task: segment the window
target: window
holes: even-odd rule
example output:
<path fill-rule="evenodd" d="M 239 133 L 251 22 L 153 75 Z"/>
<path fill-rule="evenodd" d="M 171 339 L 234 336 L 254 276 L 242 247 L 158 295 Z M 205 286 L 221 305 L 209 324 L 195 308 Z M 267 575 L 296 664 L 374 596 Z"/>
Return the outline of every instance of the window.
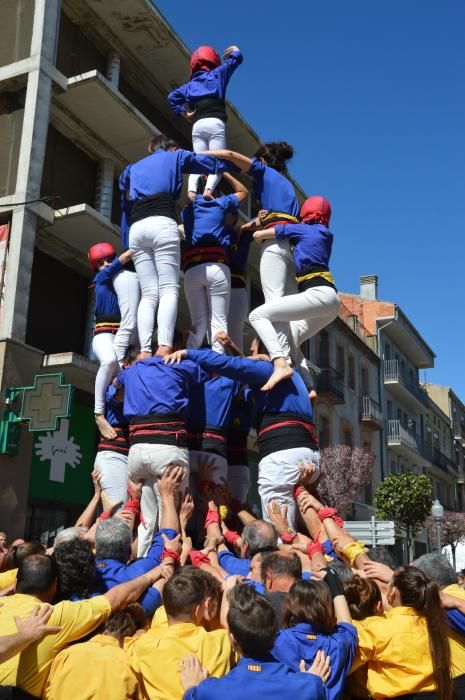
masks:
<path fill-rule="evenodd" d="M 388 400 L 387 403 L 387 414 L 388 420 L 392 420 L 393 418 L 393 405 L 391 400 Z"/>
<path fill-rule="evenodd" d="M 336 350 L 336 369 L 342 379 L 345 380 L 345 356 L 344 347 L 338 344 Z"/>
<path fill-rule="evenodd" d="M 350 354 L 348 358 L 348 384 L 350 389 L 355 390 L 355 360 L 354 356 Z"/>
<path fill-rule="evenodd" d="M 390 360 L 391 358 L 391 347 L 389 343 L 385 343 L 385 348 L 384 350 L 385 354 L 385 358 L 386 360 Z"/>
<path fill-rule="evenodd" d="M 345 445 L 349 446 L 353 446 L 353 436 L 352 427 L 346 424 L 342 426 L 342 443 Z"/>
<path fill-rule="evenodd" d="M 368 368 L 364 367 L 361 367 L 361 377 L 360 375 L 361 383 L 361 394 L 364 396 L 369 396 L 369 379 Z"/>
<path fill-rule="evenodd" d="M 320 448 L 321 450 L 330 445 L 330 422 L 328 418 L 321 416 L 319 419 L 319 431 L 318 436 Z"/>
<path fill-rule="evenodd" d="M 329 336 L 327 331 L 322 331 L 319 336 L 318 347 L 318 363 L 320 368 L 326 368 L 330 366 Z"/>

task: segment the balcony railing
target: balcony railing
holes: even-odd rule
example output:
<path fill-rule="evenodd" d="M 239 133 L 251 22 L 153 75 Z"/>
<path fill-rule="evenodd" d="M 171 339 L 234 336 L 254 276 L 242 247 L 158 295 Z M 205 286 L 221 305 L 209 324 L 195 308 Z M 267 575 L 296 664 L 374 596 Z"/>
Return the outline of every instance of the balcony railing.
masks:
<path fill-rule="evenodd" d="M 324 396 L 333 403 L 344 403 L 345 399 L 344 390 L 344 385 L 341 374 L 334 369 L 335 368 L 327 367 L 321 369 L 316 381 L 317 387 L 317 392 L 320 396 Z"/>
<path fill-rule="evenodd" d="M 405 372 L 401 369 L 398 359 L 392 360 L 384 360 L 384 382 L 399 382 L 427 408 L 429 405 L 429 399 L 426 391 Z"/>
<path fill-rule="evenodd" d="M 362 396 L 360 404 L 360 421 L 371 425 L 379 429 L 382 427 L 383 419 L 381 407 L 377 401 L 368 396 Z"/>
<path fill-rule="evenodd" d="M 409 448 L 417 452 L 426 459 L 432 463 L 432 450 L 431 446 L 427 445 L 420 436 L 402 425 L 401 421 L 397 420 L 387 420 L 387 440 L 388 444 L 400 444 Z"/>
<path fill-rule="evenodd" d="M 457 471 L 458 467 L 448 456 L 443 453 L 437 448 L 433 448 L 432 455 L 433 453 L 433 464 L 438 467 L 444 470 L 444 471 L 451 470 Z"/>
<path fill-rule="evenodd" d="M 453 435 L 455 440 L 461 441 L 465 441 L 465 422 L 457 418 L 453 419 Z"/>

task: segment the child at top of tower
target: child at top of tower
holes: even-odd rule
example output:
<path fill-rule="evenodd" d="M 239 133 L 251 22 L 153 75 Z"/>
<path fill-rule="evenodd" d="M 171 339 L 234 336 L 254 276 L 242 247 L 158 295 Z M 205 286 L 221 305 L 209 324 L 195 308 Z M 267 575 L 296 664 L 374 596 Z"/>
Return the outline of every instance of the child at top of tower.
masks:
<path fill-rule="evenodd" d="M 211 149 L 226 148 L 225 126 L 227 119 L 225 102 L 227 86 L 232 75 L 243 59 L 242 53 L 237 46 L 230 46 L 223 53 L 223 63 L 213 47 L 201 46 L 193 52 L 190 61 L 190 81 L 172 91 L 168 96 L 168 100 L 174 113 L 183 117 L 193 123 L 192 136 L 193 149 L 196 153 Z M 207 179 L 204 195 L 211 196 L 221 177 L 211 173 Z M 199 175 L 190 175 L 188 183 L 189 196 L 192 200 L 197 191 Z"/>

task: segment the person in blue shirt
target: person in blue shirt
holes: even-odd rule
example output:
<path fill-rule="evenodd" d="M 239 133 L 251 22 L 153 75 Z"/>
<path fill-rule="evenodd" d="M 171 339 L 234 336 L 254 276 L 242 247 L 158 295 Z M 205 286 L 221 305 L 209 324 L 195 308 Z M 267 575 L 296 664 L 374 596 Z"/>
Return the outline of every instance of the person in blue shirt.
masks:
<path fill-rule="evenodd" d="M 226 148 L 226 90 L 232 75 L 243 60 L 242 54 L 237 46 L 230 46 L 224 51 L 222 63 L 216 51 L 210 46 L 201 46 L 194 51 L 190 61 L 191 73 L 189 82 L 173 90 L 167 97 L 172 111 L 193 123 L 192 136 L 193 150 L 197 153 L 213 148 Z M 218 175 L 209 175 L 205 186 L 204 195 L 211 197 L 219 181 Z M 198 189 L 199 175 L 189 175 L 188 190 L 190 196 L 194 197 Z"/>
<path fill-rule="evenodd" d="M 253 158 L 228 150 L 209 150 L 208 154 L 229 161 L 251 177 L 253 181 L 254 202 L 259 212 L 258 218 L 242 227 L 243 232 L 253 230 L 258 226 L 268 228 L 276 224 L 285 225 L 298 222 L 299 206 L 293 185 L 287 177 L 287 162 L 293 155 L 293 148 L 286 142 L 270 142 L 261 146 Z M 285 239 L 270 239 L 263 240 L 261 247 L 260 276 L 263 294 L 266 303 L 296 292 L 295 270 L 290 250 L 290 242 Z M 291 345 L 292 340 L 288 321 L 276 324 L 280 343 L 284 347 L 286 356 L 295 355 L 298 350 Z M 287 368 L 283 367 L 283 377 Z"/>
<path fill-rule="evenodd" d="M 131 257 L 130 251 L 126 251 L 117 258 L 115 248 L 110 243 L 98 243 L 89 249 L 88 256 L 90 265 L 95 274 L 93 281 L 93 285 L 95 292 L 95 323 L 92 349 L 99 363 L 95 384 L 95 417 L 98 429 L 105 439 L 116 439 L 116 431 L 109 423 L 105 417 L 105 394 L 107 389 L 118 370 L 118 359 L 115 346 L 115 337 L 120 327 L 121 315 L 117 294 L 114 287 L 115 278 L 124 271 L 124 265 L 130 261 Z"/>
<path fill-rule="evenodd" d="M 300 700 L 324 700 L 324 685 L 331 671 L 330 660 L 322 651 L 309 670 L 303 661 L 297 672 L 293 672 L 287 665 L 276 660 L 271 654 L 277 631 L 277 622 L 275 613 L 270 603 L 249 585 L 236 585 L 229 593 L 229 609 L 227 613 L 227 625 L 234 644 L 241 657 L 236 667 L 222 678 L 207 678 L 209 672 L 202 668 L 198 657 L 187 657 L 181 661 L 181 678 L 185 693 L 182 700 L 217 700 L 222 697 L 232 700 L 243 700 L 244 696 L 256 700 L 281 700 L 287 697 L 294 697 Z"/>
<path fill-rule="evenodd" d="M 329 700 L 338 700 L 342 698 L 346 678 L 351 668 L 357 643 L 357 629 L 352 623 L 350 612 L 343 591 L 342 586 L 335 572 L 327 570 L 324 580 L 298 580 L 292 586 L 284 602 L 283 609 L 283 617 L 284 629 L 279 630 L 272 653 L 276 659 L 286 664 L 294 671 L 298 671 L 302 658 L 308 664 L 312 663 L 318 651 L 323 650 L 331 659 L 331 673 L 325 685 L 325 697 Z"/>
<path fill-rule="evenodd" d="M 223 176 L 233 189 L 233 193 L 207 200 L 201 193 L 183 210 L 182 217 L 187 248 L 183 258 L 184 280 L 184 289 L 191 317 L 191 327 L 187 340 L 187 347 L 199 348 L 208 332 L 212 346 L 218 353 L 223 351 L 222 345 L 214 340 L 216 333 L 227 330 L 228 314 L 230 305 L 231 287 L 230 271 L 228 264 L 228 252 L 231 241 L 231 231 L 225 227 L 225 219 L 228 213 L 237 211 L 248 195 L 248 190 L 237 180 L 225 172 Z"/>
<path fill-rule="evenodd" d="M 294 346 L 298 348 L 307 340 L 320 331 L 337 317 L 339 309 L 339 299 L 333 277 L 329 270 L 329 264 L 334 236 L 328 228 L 331 211 L 329 202 L 321 196 L 312 196 L 305 201 L 301 209 L 302 224 L 277 225 L 254 234 L 254 238 L 260 241 L 272 239 L 289 241 L 293 247 L 292 254 L 294 260 L 299 293 L 288 295 L 268 302 L 253 310 L 249 316 L 250 322 L 266 347 L 275 366 L 275 372 L 266 386 L 270 388 L 289 375 L 291 358 L 288 348 L 281 343 L 276 327 L 279 322 L 291 322 L 291 330 Z"/>
<path fill-rule="evenodd" d="M 274 499 L 287 506 L 287 513 L 289 524 L 295 527 L 297 522 L 297 508 L 293 491 L 300 479 L 300 466 L 302 462 L 315 464 L 313 480 L 318 479 L 320 456 L 317 439 L 313 423 L 313 411 L 306 387 L 299 373 L 293 373 L 269 391 L 263 391 L 261 386 L 268 381 L 274 370 L 272 362 L 241 357 L 233 357 L 207 350 L 195 350 L 190 349 L 178 351 L 164 358 L 164 362 L 182 365 L 187 359 L 196 363 L 206 371 L 214 373 L 240 381 L 249 386 L 255 403 L 259 458 L 259 467 L 258 488 L 262 503 L 263 518 L 268 519 L 267 504 Z"/>
<path fill-rule="evenodd" d="M 127 245 L 130 249 L 141 289 L 142 297 L 138 308 L 137 323 L 141 349 L 145 357 L 150 357 L 155 317 L 157 314 L 158 351 L 160 355 L 171 351 L 178 306 L 180 262 L 180 243 L 176 215 L 175 203 L 181 192 L 184 173 L 199 172 L 205 174 L 222 172 L 227 166 L 217 159 L 180 149 L 176 143 L 162 134 L 153 138 L 150 143 L 148 156 L 126 167 L 119 179 L 119 187 L 122 192 L 125 217 L 129 225 Z"/>
<path fill-rule="evenodd" d="M 128 459 L 129 446 L 128 437 L 128 424 L 123 414 L 123 406 L 116 387 L 111 384 L 108 388 L 106 393 L 105 418 L 116 433 L 116 437 L 108 440 L 101 435 L 94 464 L 94 469 L 99 469 L 101 473 L 100 485 L 110 502 L 115 504 L 119 503 L 123 504 L 126 500 L 127 494 Z"/>
<path fill-rule="evenodd" d="M 228 334 L 241 352 L 243 351 L 243 337 L 244 325 L 249 313 L 249 304 L 247 288 L 247 264 L 251 242 L 253 241 L 253 232 L 243 226 L 238 226 L 238 215 L 237 212 L 227 215 L 226 226 L 229 230 L 231 243 L 229 249 L 229 263 L 231 278 L 231 293 L 230 308 L 227 321 Z"/>

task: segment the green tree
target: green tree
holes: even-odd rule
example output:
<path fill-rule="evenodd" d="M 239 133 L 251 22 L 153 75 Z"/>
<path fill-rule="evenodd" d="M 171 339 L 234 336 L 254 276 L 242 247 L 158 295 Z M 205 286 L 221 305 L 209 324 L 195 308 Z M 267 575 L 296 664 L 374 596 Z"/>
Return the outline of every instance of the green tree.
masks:
<path fill-rule="evenodd" d="M 413 540 L 421 529 L 426 519 L 431 512 L 432 494 L 432 484 L 426 475 L 419 476 L 411 472 L 405 472 L 401 474 L 394 474 L 387 477 L 376 488 L 375 501 L 378 517 L 382 519 L 393 520 L 396 525 L 404 530 L 406 534 L 408 556 L 410 557 Z"/>

